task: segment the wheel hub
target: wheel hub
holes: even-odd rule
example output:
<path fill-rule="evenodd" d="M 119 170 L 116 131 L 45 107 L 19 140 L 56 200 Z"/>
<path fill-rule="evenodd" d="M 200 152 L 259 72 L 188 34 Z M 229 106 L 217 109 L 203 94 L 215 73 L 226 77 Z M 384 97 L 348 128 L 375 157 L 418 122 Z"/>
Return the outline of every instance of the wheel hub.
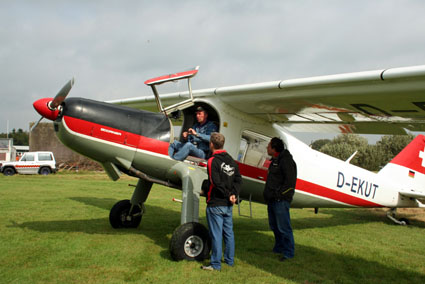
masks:
<path fill-rule="evenodd" d="M 188 255 L 190 257 L 196 257 L 201 254 L 204 248 L 204 244 L 202 239 L 198 236 L 194 235 L 186 239 L 185 243 L 184 244 L 184 250 L 187 256 Z"/>

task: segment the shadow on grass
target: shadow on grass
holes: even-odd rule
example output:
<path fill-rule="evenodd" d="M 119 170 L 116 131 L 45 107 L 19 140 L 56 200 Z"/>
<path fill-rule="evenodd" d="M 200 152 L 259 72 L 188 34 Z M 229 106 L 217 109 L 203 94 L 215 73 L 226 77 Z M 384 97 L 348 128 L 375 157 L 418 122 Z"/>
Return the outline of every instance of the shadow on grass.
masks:
<path fill-rule="evenodd" d="M 335 209 L 330 208 L 326 209 L 320 209 L 319 214 L 314 213 L 313 208 L 310 215 L 308 212 L 303 212 L 304 218 L 296 214 L 298 209 L 291 209 L 291 214 L 292 218 L 291 221 L 294 230 L 300 230 L 318 228 L 324 228 L 357 224 L 378 223 L 384 223 L 390 225 L 398 226 L 386 217 L 385 211 L 375 212 L 366 208 L 340 209 L 342 208 Z M 247 229 L 268 231 L 269 230 L 267 218 L 257 218 L 253 219 L 246 217 L 248 218 L 238 218 L 237 221 L 243 227 Z M 411 220 L 411 224 L 405 228 L 414 227 L 425 228 L 425 222 L 417 220 Z M 304 216 L 308 214 L 308 218 Z M 293 218 L 295 214 L 296 218 Z"/>
<path fill-rule="evenodd" d="M 268 251 L 264 251 L 264 247 L 253 248 L 245 251 L 236 251 L 236 258 L 253 266 L 279 277 L 299 283 L 393 283 L 425 283 L 425 275 L 414 271 L 404 270 L 402 266 L 396 267 L 391 267 L 375 261 L 370 261 L 360 257 L 352 256 L 342 253 L 335 253 L 304 245 L 296 245 L 296 258 L 283 262 L 279 261 L 279 256 Z M 250 236 L 260 242 L 273 243 L 273 237 L 260 234 L 254 234 Z M 243 242 L 244 238 L 238 240 Z"/>
<path fill-rule="evenodd" d="M 235 223 L 236 247 L 236 256 L 237 260 L 272 274 L 298 283 L 317 282 L 390 282 L 396 279 L 412 283 L 425 283 L 425 275 L 415 272 L 387 266 L 381 263 L 367 260 L 363 258 L 348 255 L 344 253 L 336 253 L 304 245 L 296 244 L 296 258 L 283 263 L 278 261 L 278 256 L 268 251 L 274 241 L 269 231 L 267 218 L 236 218 Z M 171 235 L 174 230 L 180 223 L 180 213 L 170 209 L 146 204 L 147 213 L 143 217 L 142 222 L 138 229 L 114 229 L 110 226 L 108 217 L 102 218 L 78 220 L 37 221 L 14 224 L 10 226 L 43 232 L 81 232 L 89 234 L 141 234 L 151 239 L 163 249 L 160 254 L 164 259 L 171 259 L 168 249 Z M 295 231 L 313 228 L 321 228 L 373 222 L 387 222 L 385 215 L 373 214 L 364 210 L 352 210 L 324 209 L 316 216 L 312 211 L 312 217 L 293 218 L 293 226 Z M 110 198 L 78 197 L 73 197 L 72 200 L 109 211 L 118 200 Z M 205 219 L 199 221 L 205 225 Z M 420 223 L 421 228 L 424 223 Z"/>
<path fill-rule="evenodd" d="M 390 225 L 399 226 L 401 225 L 396 224 L 388 218 L 387 219 L 386 213 L 388 209 L 383 208 L 378 210 L 377 209 L 363 208 L 352 208 L 348 209 L 321 209 L 320 212 L 326 215 L 330 214 L 332 217 L 327 219 L 328 222 L 335 223 L 335 225 L 355 224 L 360 224 L 373 222 L 384 223 Z M 396 218 L 401 218 L 403 217 L 409 219 L 410 223 L 407 228 L 419 227 L 417 228 L 425 228 L 425 222 L 421 220 L 415 219 L 414 216 L 408 216 L 402 213 L 397 213 Z M 318 228 L 322 226 L 320 223 L 313 227 Z"/>
<path fill-rule="evenodd" d="M 112 207 L 118 200 L 116 199 L 110 198 L 106 198 L 86 197 L 71 197 L 70 200 L 73 200 L 87 205 L 92 206 L 109 211 Z"/>
<path fill-rule="evenodd" d="M 341 254 L 306 245 L 296 244 L 296 258 L 283 262 L 279 261 L 280 256 L 271 252 L 274 241 L 272 233 L 265 234 L 264 231 L 269 231 L 267 219 L 238 219 L 235 223 L 236 251 L 237 259 L 277 276 L 300 283 L 334 283 L 389 283 L 393 282 L 402 283 L 425 283 L 425 274 L 413 271 L 409 268 L 403 269 L 403 265 L 388 266 L 383 263 L 356 256 L 351 255 L 341 246 Z M 312 211 L 312 217 L 292 218 L 292 224 L 295 232 L 315 228 L 324 228 L 356 224 L 379 223 L 384 223 L 390 226 L 400 226 L 394 224 L 386 217 L 385 212 L 372 212 L 366 209 L 323 209 L 317 215 Z M 424 222 L 414 221 L 414 227 L 425 227 Z M 238 244 L 244 243 L 244 249 L 238 249 Z M 396 255 L 397 247 L 393 249 Z"/>
<path fill-rule="evenodd" d="M 107 210 L 106 218 L 84 219 L 77 220 L 75 219 L 66 220 L 36 221 L 18 223 L 11 221 L 12 224 L 7 227 L 28 229 L 44 233 L 53 232 L 79 232 L 89 234 L 103 234 L 107 235 L 112 234 L 116 235 L 137 234 L 141 234 L 153 240 L 159 246 L 163 248 L 165 253 L 160 255 L 171 260 L 168 250 L 171 233 L 180 225 L 180 213 L 172 210 L 166 209 L 162 207 L 145 204 L 146 212 L 142 219 L 141 225 L 136 229 L 116 229 L 112 228 L 109 222 L 109 211 L 115 203 L 119 201 L 118 199 L 108 198 L 84 197 L 73 197 L 69 199 L 102 209 Z"/>
<path fill-rule="evenodd" d="M 162 207 L 146 204 L 146 212 L 138 229 L 114 229 L 110 226 L 109 219 L 109 211 L 115 203 L 120 200 L 109 198 L 85 197 L 71 197 L 70 199 L 84 204 L 102 209 L 108 212 L 105 218 L 75 220 L 43 221 L 25 222 L 21 224 L 14 224 L 14 226 L 23 227 L 42 232 L 48 232 L 52 231 L 61 232 L 82 232 L 90 234 L 125 234 L 132 233 L 143 234 L 155 240 L 155 237 L 160 237 L 157 232 L 165 232 L 170 235 L 180 224 L 180 212 L 173 211 Z M 321 228 L 353 224 L 358 224 L 372 222 L 381 222 L 387 218 L 376 214 L 369 214 L 365 211 L 360 209 L 356 210 L 350 209 L 345 210 L 335 209 L 323 209 L 317 215 L 312 212 L 310 217 L 296 218 L 291 220 L 294 230 L 300 230 L 314 228 Z M 269 231 L 268 222 L 267 218 L 239 218 L 235 220 L 235 227 L 245 231 Z M 201 218 L 200 222 L 206 225 L 206 221 Z"/>
<path fill-rule="evenodd" d="M 118 199 L 108 198 L 82 197 L 72 197 L 71 200 L 77 201 L 85 204 L 103 209 L 107 211 L 105 218 L 75 220 L 41 221 L 25 222 L 20 224 L 14 223 L 13 226 L 25 228 L 41 232 L 81 232 L 91 234 L 109 234 L 134 233 L 141 234 L 148 233 L 148 237 L 154 230 L 143 230 L 146 228 L 155 228 L 155 231 L 163 231 L 171 228 L 171 232 L 180 224 L 180 214 L 172 210 L 166 209 L 162 207 L 146 204 L 146 212 L 142 219 L 141 225 L 136 229 L 116 229 L 112 228 L 109 222 L 109 212 L 115 203 L 119 201 Z"/>

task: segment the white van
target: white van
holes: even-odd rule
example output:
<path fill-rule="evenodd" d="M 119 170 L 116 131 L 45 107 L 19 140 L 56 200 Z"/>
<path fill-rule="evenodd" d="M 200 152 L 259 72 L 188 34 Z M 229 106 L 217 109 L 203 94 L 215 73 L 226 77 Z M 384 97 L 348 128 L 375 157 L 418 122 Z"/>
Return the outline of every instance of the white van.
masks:
<path fill-rule="evenodd" d="M 57 171 L 56 162 L 54 156 L 52 152 L 44 152 L 28 152 L 22 155 L 19 161 L 13 162 L 6 162 L 0 163 L 0 170 L 4 175 L 9 176 L 16 174 L 14 173 L 25 174 L 36 174 L 47 175 L 51 173 L 55 173 Z"/>

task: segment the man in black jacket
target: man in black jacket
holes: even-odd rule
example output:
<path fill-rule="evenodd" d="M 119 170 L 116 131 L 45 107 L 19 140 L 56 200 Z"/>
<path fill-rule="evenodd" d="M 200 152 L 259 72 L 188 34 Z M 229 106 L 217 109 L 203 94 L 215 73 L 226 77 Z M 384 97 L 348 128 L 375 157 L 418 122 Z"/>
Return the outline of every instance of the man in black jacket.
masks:
<path fill-rule="evenodd" d="M 274 252 L 282 255 L 281 261 L 294 257 L 294 241 L 289 212 L 291 202 L 295 191 L 295 187 L 297 176 L 297 170 L 296 165 L 289 151 L 285 149 L 284 142 L 280 139 L 274 136 L 268 145 L 267 150 L 269 155 L 272 156 L 270 165 L 268 170 L 268 174 L 263 195 L 267 204 L 269 223 L 270 227 L 274 234 L 275 238 Z"/>
<path fill-rule="evenodd" d="M 233 229 L 232 210 L 236 201 L 236 197 L 240 191 L 242 180 L 238 166 L 231 156 L 223 149 L 225 139 L 222 134 L 215 132 L 211 134 L 210 143 L 210 148 L 212 155 L 207 164 L 208 178 L 207 188 L 202 188 L 206 197 L 207 207 L 206 212 L 210 235 L 212 243 L 211 264 L 208 266 L 201 266 L 205 270 L 221 270 L 222 245 L 222 239 L 224 238 L 225 247 L 224 254 L 224 261 L 228 266 L 233 266 L 234 262 L 235 246 Z"/>

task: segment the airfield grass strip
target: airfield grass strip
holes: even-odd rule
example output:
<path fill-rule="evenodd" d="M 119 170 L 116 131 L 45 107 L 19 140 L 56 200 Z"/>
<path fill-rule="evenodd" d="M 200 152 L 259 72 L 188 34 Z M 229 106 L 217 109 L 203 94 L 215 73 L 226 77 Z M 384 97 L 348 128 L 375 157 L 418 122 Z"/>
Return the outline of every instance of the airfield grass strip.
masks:
<path fill-rule="evenodd" d="M 202 263 L 184 261 L 176 262 L 171 259 L 168 250 L 169 243 L 173 230 L 179 225 L 181 204 L 171 201 L 173 197 L 181 199 L 181 192 L 154 184 L 146 205 L 147 210 L 138 229 L 115 230 L 109 224 L 109 210 L 119 200 L 130 199 L 133 188 L 127 184 L 136 184 L 136 179 L 125 177 L 116 182 L 110 181 L 104 173 L 80 172 L 41 176 L 35 175 L 31 176 L 17 175 L 10 177 L 0 176 L 0 283 L 233 283 L 425 283 L 425 214 L 422 209 L 405 211 L 406 217 L 411 218 L 411 225 L 407 227 L 393 225 L 385 216 L 385 211 L 378 209 L 320 209 L 316 216 L 312 209 L 291 209 L 296 247 L 296 257 L 286 262 L 278 262 L 278 256 L 272 253 L 273 236 L 268 227 L 266 206 L 253 203 L 253 218 L 248 218 L 249 206 L 246 200 L 241 205 L 242 216 L 238 216 L 236 206 L 234 210 L 234 226 L 236 242 L 236 267 L 223 267 L 221 272 L 207 272 L 200 269 Z M 205 225 L 205 199 L 201 199 L 200 222 Z"/>

